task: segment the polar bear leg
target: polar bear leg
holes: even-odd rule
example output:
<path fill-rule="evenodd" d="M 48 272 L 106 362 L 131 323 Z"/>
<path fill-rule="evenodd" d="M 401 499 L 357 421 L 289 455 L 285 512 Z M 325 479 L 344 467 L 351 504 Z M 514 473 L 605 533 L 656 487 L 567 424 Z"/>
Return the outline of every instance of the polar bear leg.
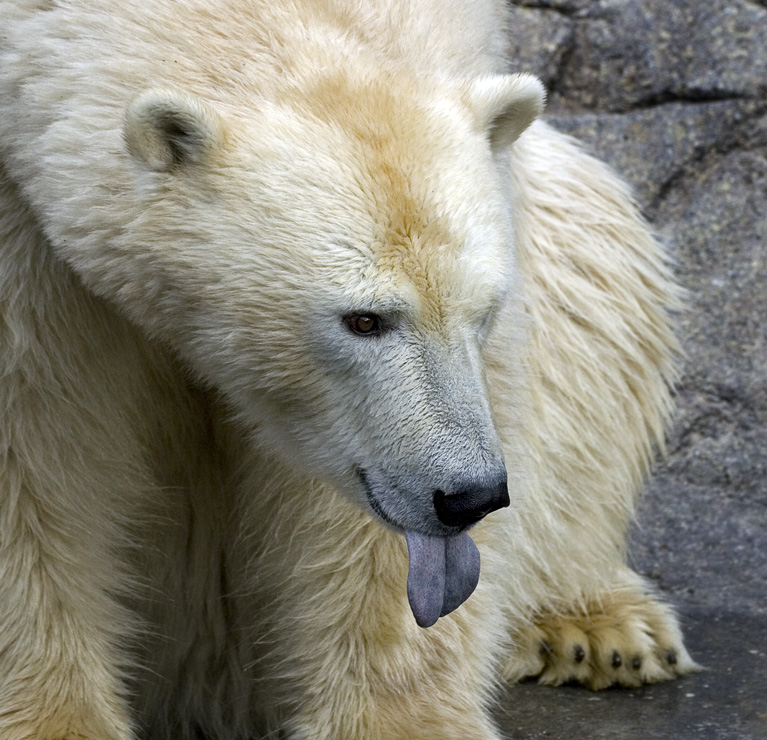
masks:
<path fill-rule="evenodd" d="M 0 736 L 5 740 L 127 740 L 132 737 L 120 688 L 116 637 L 123 632 L 124 619 L 109 592 L 121 577 L 110 552 L 118 531 L 115 504 L 126 491 L 127 469 L 117 474 L 124 457 L 121 410 L 105 405 L 121 379 L 104 377 L 115 368 L 86 343 L 87 332 L 100 328 L 96 336 L 108 343 L 119 342 L 75 279 L 49 253 L 29 212 L 0 168 L 0 379 L 0 679 Z"/>
<path fill-rule="evenodd" d="M 520 572 L 530 574 L 524 592 L 532 605 L 528 622 L 523 617 L 511 636 L 518 648 L 504 673 L 511 679 L 537 675 L 541 682 L 556 685 L 575 679 L 596 690 L 614 684 L 630 686 L 668 679 L 697 669 L 685 649 L 675 614 L 653 594 L 647 583 L 625 566 L 625 535 L 638 493 L 656 448 L 661 448 L 671 409 L 670 387 L 675 377 L 676 345 L 667 311 L 677 303 L 677 291 L 660 249 L 638 212 L 625 185 L 605 166 L 544 124 L 535 124 L 517 143 L 512 174 L 517 186 L 518 253 L 526 282 L 531 319 L 530 344 L 531 428 L 537 433 L 531 451 L 533 491 L 520 506 L 520 526 L 529 536 L 514 546 Z"/>

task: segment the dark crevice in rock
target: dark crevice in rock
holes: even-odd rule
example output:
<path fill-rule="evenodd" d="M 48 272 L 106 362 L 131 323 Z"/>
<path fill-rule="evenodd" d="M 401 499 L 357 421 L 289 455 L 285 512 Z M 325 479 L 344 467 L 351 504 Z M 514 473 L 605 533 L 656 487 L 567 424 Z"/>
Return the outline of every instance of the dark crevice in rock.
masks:
<path fill-rule="evenodd" d="M 593 4 L 592 0 L 511 0 L 511 5 L 536 10 L 547 11 L 554 12 L 569 17 L 587 16 L 592 8 Z"/>
<path fill-rule="evenodd" d="M 671 103 L 694 104 L 729 101 L 740 101 L 758 99 L 753 95 L 740 93 L 729 90 L 686 90 L 680 93 L 672 90 L 667 90 L 639 99 L 626 110 L 633 111 L 657 107 Z"/>
<path fill-rule="evenodd" d="M 581 8 L 561 7 L 549 5 L 544 2 L 517 2 L 513 4 L 518 7 L 522 7 L 535 10 L 542 10 L 555 13 L 572 19 L 577 19 L 585 14 Z"/>
<path fill-rule="evenodd" d="M 552 99 L 552 108 L 560 115 L 579 115 L 591 113 L 599 115 L 622 115 L 644 110 L 648 110 L 671 104 L 693 105 L 726 102 L 755 101 L 761 98 L 760 94 L 743 93 L 730 90 L 689 90 L 677 91 L 669 89 L 639 98 L 630 104 L 612 106 L 601 103 L 592 106 L 574 103 L 568 99 L 568 94 L 561 91 L 560 86 L 556 79 L 549 89 L 549 94 Z M 563 53 L 559 69 L 564 70 L 575 52 L 577 44 L 573 44 Z"/>

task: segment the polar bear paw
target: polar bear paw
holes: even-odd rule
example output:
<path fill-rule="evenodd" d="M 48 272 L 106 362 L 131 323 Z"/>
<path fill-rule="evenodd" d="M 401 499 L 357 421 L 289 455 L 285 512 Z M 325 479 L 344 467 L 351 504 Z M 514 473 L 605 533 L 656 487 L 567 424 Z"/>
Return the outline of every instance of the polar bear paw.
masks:
<path fill-rule="evenodd" d="M 631 687 L 668 680 L 699 670 L 684 646 L 678 622 L 671 608 L 650 594 L 626 589 L 613 592 L 581 609 L 566 613 L 540 614 L 513 636 L 517 651 L 506 672 L 506 677 L 515 680 L 533 676 L 542 684 L 555 686 L 570 682 L 578 682 L 595 691 L 614 685 Z"/>

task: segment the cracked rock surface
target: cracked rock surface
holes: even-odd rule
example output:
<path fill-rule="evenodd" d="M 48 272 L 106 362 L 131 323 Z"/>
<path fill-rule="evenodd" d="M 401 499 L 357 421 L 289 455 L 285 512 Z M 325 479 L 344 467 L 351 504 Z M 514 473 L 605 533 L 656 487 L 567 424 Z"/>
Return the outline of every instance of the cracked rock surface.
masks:
<path fill-rule="evenodd" d="M 517 0 L 510 34 L 517 70 L 538 74 L 549 87 L 549 121 L 578 138 L 632 183 L 639 203 L 672 254 L 679 280 L 687 291 L 687 310 L 677 318 L 685 355 L 677 399 L 677 419 L 669 439 L 669 457 L 659 467 L 642 503 L 633 536 L 632 561 L 683 614 L 689 649 L 708 670 L 680 681 L 634 690 L 615 690 L 594 694 L 578 688 L 548 689 L 532 684 L 511 687 L 498 719 L 508 738 L 743 740 L 767 739 L 767 435 L 767 0 Z"/>

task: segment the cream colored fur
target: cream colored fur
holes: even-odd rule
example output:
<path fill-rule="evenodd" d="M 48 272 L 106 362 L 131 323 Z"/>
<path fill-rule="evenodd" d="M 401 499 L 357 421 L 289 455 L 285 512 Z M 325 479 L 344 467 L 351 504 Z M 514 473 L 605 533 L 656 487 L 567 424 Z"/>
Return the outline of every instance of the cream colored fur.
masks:
<path fill-rule="evenodd" d="M 3 0 L 0 4 L 0 527 L 0 740 L 244 740 L 277 736 L 300 740 L 497 740 L 487 708 L 498 680 L 535 675 L 554 685 L 574 678 L 594 688 L 667 679 L 694 669 L 673 614 L 625 564 L 625 533 L 637 495 L 669 418 L 676 346 L 666 314 L 677 298 L 662 254 L 619 180 L 569 140 L 538 121 L 541 88 L 531 78 L 505 76 L 505 14 L 502 0 L 283 1 L 70 3 Z M 417 628 L 406 599 L 407 557 L 403 535 L 376 517 L 353 472 L 360 460 L 405 485 L 494 459 L 497 438 L 509 473 L 510 508 L 492 513 L 471 531 L 483 557 L 479 587 L 462 607 L 427 630 Z M 343 331 L 339 316 L 373 306 L 401 322 L 377 345 Z M 383 504 L 406 526 L 426 526 L 428 507 L 418 498 L 388 492 Z"/>

